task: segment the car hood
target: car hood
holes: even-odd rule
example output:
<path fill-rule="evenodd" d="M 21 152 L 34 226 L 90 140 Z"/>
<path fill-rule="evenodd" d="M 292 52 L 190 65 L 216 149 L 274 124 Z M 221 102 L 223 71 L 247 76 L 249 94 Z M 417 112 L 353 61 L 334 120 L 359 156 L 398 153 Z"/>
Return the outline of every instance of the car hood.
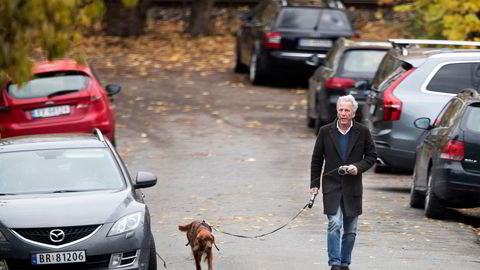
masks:
<path fill-rule="evenodd" d="M 115 191 L 89 192 L 40 195 L 23 195 L 11 196 L 0 198 L 0 222 L 4 225 L 10 228 L 54 227 L 74 226 L 85 225 L 102 224 L 114 222 L 120 217 L 126 214 L 126 209 L 130 207 L 135 200 L 128 189 L 120 191 Z"/>

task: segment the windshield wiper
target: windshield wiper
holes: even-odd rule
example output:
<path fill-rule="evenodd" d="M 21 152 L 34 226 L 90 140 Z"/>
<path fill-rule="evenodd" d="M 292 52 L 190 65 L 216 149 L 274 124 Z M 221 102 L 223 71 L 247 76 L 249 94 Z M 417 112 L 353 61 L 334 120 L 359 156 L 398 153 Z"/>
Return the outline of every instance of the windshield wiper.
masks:
<path fill-rule="evenodd" d="M 18 195 L 17 194 L 13 193 L 0 193 L 0 196 L 14 195 Z"/>
<path fill-rule="evenodd" d="M 75 92 L 77 92 L 80 90 L 76 89 L 74 90 L 62 90 L 55 92 L 52 93 L 47 96 L 49 98 L 56 96 L 63 95 Z"/>
<path fill-rule="evenodd" d="M 79 192 L 83 190 L 56 190 L 51 192 L 52 193 L 66 193 Z"/>

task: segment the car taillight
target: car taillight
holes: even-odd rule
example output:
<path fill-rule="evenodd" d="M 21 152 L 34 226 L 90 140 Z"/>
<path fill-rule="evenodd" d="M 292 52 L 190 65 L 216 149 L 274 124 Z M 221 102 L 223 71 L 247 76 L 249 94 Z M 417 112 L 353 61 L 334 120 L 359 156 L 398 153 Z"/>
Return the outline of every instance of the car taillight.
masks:
<path fill-rule="evenodd" d="M 264 35 L 264 46 L 265 48 L 274 49 L 280 49 L 281 36 L 279 32 L 266 32 Z"/>
<path fill-rule="evenodd" d="M 101 96 L 99 95 L 91 95 L 90 98 L 89 102 L 85 103 L 81 103 L 77 104 L 77 107 L 78 109 L 87 108 L 92 105 L 92 106 L 95 105 L 99 104 L 99 101 L 101 101 Z"/>
<path fill-rule="evenodd" d="M 444 159 L 453 160 L 463 160 L 464 156 L 464 143 L 463 141 L 455 140 L 449 140 L 445 146 L 444 147 L 441 154 L 440 153 L 440 158 Z"/>
<path fill-rule="evenodd" d="M 347 78 L 334 77 L 329 79 L 328 79 L 325 84 L 325 88 L 328 89 L 345 89 L 349 88 L 354 87 L 355 83 L 355 80 Z"/>
<path fill-rule="evenodd" d="M 403 80 L 415 70 L 415 68 L 412 68 L 404 73 L 398 78 L 394 81 L 391 84 L 384 93 L 384 116 L 383 121 L 396 121 L 400 119 L 403 104 L 400 99 L 399 99 L 392 93 L 395 89 Z"/>

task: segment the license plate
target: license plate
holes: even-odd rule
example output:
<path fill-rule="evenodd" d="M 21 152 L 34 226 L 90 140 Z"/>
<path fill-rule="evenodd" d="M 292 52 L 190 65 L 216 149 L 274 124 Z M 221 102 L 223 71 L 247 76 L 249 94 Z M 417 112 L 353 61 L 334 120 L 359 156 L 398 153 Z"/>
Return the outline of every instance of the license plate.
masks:
<path fill-rule="evenodd" d="M 68 252 L 58 252 L 44 253 L 32 254 L 31 259 L 32 265 L 58 264 L 75 263 L 85 262 L 86 258 L 85 251 L 70 251 Z"/>
<path fill-rule="evenodd" d="M 300 46 L 303 47 L 332 47 L 332 42 L 331 40 L 313 39 L 301 39 L 299 43 Z"/>
<path fill-rule="evenodd" d="M 32 118 L 40 118 L 51 117 L 68 114 L 70 113 L 70 106 L 68 105 L 62 105 L 64 106 L 59 106 L 49 107 L 37 109 L 32 110 Z"/>

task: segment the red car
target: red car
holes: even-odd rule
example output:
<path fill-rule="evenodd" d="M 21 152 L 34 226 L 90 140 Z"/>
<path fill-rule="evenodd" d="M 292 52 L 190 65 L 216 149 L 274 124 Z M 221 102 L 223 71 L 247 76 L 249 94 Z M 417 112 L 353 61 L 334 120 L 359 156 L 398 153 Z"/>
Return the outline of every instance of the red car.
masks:
<path fill-rule="evenodd" d="M 120 91 L 121 87 L 117 85 L 107 85 L 104 89 L 90 67 L 72 60 L 58 60 L 54 61 L 35 63 L 33 71 L 35 77 L 21 86 L 8 82 L 3 85 L 0 95 L 0 134 L 1 138 L 23 135 L 53 133 L 80 132 L 91 133 L 93 128 L 99 128 L 115 146 L 115 110 L 108 99 Z"/>

